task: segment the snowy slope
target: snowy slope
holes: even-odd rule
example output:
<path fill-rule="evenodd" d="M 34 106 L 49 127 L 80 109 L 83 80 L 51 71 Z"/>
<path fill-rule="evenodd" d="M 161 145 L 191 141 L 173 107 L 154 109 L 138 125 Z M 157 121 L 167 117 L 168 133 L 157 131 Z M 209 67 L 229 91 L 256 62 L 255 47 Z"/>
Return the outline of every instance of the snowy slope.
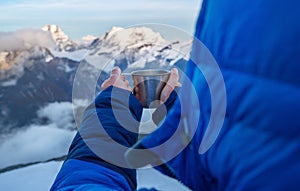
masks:
<path fill-rule="evenodd" d="M 22 190 L 27 191 L 47 191 L 51 186 L 63 162 L 49 162 L 35 165 L 12 171 L 6 173 L 0 174 L 0 190 L 13 191 L 18 191 Z M 152 168 L 138 170 L 137 178 L 138 182 L 138 189 L 143 188 L 155 188 L 162 191 L 188 191 L 190 190 L 177 181 L 161 174 Z"/>
<path fill-rule="evenodd" d="M 61 165 L 61 162 L 48 162 L 50 163 L 43 164 L 39 164 L 32 166 L 12 171 L 5 173 L 0 174 L 0 190 L 7 191 L 45 191 L 49 190 L 50 187 L 55 178 L 55 176 L 59 170 Z"/>
<path fill-rule="evenodd" d="M 176 63 L 176 61 L 182 58 L 188 59 L 191 46 L 191 41 L 179 42 L 180 41 L 171 42 L 165 39 L 158 33 L 149 28 L 144 27 L 136 28 L 128 28 L 126 29 L 118 27 L 114 27 L 104 35 L 92 43 L 90 47 L 91 52 L 87 54 L 85 59 L 90 63 L 103 69 L 107 72 L 115 65 L 120 65 L 122 69 L 126 69 L 129 71 L 139 68 L 168 68 Z M 103 66 L 104 62 L 109 64 L 107 66 Z"/>

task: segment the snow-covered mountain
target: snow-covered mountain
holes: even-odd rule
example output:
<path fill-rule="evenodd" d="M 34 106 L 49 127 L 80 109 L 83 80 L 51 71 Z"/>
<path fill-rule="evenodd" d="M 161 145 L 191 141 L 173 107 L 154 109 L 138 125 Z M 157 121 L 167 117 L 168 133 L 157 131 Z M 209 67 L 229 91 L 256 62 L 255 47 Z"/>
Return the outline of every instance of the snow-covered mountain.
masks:
<path fill-rule="evenodd" d="M 136 28 L 130 28 L 126 29 L 118 27 L 114 27 L 101 37 L 95 40 L 89 47 L 90 51 L 85 58 L 88 62 L 95 64 L 96 67 L 101 67 L 107 71 L 110 70 L 112 65 L 119 65 L 123 69 L 133 70 L 139 68 L 159 68 L 163 67 L 167 68 L 175 64 L 179 60 L 183 58 L 188 59 L 187 57 L 191 46 L 191 41 L 184 42 L 174 41 L 176 42 L 171 42 L 165 39 L 158 33 L 149 28 L 144 27 Z M 111 64 L 108 66 L 103 68 L 103 63 L 107 63 L 107 62 Z"/>
<path fill-rule="evenodd" d="M 72 88 L 79 85 L 82 92 L 99 92 L 99 85 L 108 77 L 108 73 L 112 67 L 117 65 L 125 72 L 143 68 L 161 68 L 168 69 L 174 66 L 183 69 L 188 58 L 191 45 L 191 41 L 170 41 L 166 39 L 159 33 L 147 27 L 135 27 L 126 29 L 118 27 L 114 27 L 103 35 L 97 37 L 89 35 L 80 40 L 75 41 L 71 39 L 57 25 L 47 25 L 40 29 L 22 30 L 8 34 L 0 34 L 0 138 L 0 154 L 2 158 L 0 165 L 0 170 L 8 171 L 12 165 L 20 169 L 0 174 L 2 180 L 0 184 L 4 190 L 17 189 L 15 181 L 26 190 L 35 187 L 38 191 L 40 187 L 45 188 L 50 185 L 58 169 L 53 172 L 53 167 L 46 164 L 47 169 L 52 173 L 46 177 L 40 176 L 44 169 L 34 174 L 31 169 L 35 169 L 38 165 L 26 168 L 30 170 L 25 172 L 22 163 L 29 163 L 43 161 L 65 155 L 69 145 L 75 133 L 72 106 Z M 167 180 L 163 177 L 155 174 L 155 172 L 143 171 L 147 174 L 142 174 L 139 178 L 139 185 L 143 187 L 155 187 L 166 190 L 181 190 L 186 189 L 181 184 L 173 180 Z M 24 174 L 28 175 L 28 173 L 47 181 L 43 184 L 37 178 L 39 184 L 32 184 L 28 187 L 24 187 Z M 73 83 L 79 67 L 81 67 L 80 82 Z M 96 91 L 94 85 L 89 82 L 97 79 Z M 85 100 L 86 93 L 82 93 L 80 102 Z M 150 177 L 158 177 L 160 181 L 155 180 Z M 5 181 L 12 179 L 13 176 L 14 182 Z M 170 183 L 176 186 L 169 187 Z"/>
<path fill-rule="evenodd" d="M 78 47 L 78 45 L 68 37 L 60 27 L 56 25 L 45 25 L 42 29 L 43 31 L 47 31 L 51 33 L 52 37 L 56 43 L 56 45 L 59 51 L 73 51 L 77 49 Z"/>
<path fill-rule="evenodd" d="M 177 66 L 183 68 L 188 57 L 191 45 L 191 41 L 187 41 L 183 42 L 177 41 L 172 42 L 167 40 L 159 33 L 147 27 L 135 27 L 126 29 L 118 27 L 114 27 L 103 35 L 99 37 L 89 36 L 80 41 L 73 41 L 57 25 L 47 25 L 38 31 L 33 29 L 31 35 L 14 34 L 10 35 L 23 43 L 22 48 L 6 49 L 0 51 L 0 116 L 1 120 L 0 129 L 0 133 L 9 132 L 12 128 L 21 127 L 29 124 L 37 120 L 37 110 L 50 102 L 59 101 L 71 101 L 72 95 L 72 88 L 75 74 L 77 69 L 80 64 L 84 64 L 85 68 L 85 74 L 82 78 L 86 78 L 86 84 L 79 84 L 88 90 L 95 88 L 88 83 L 92 78 L 98 78 L 99 85 L 107 77 L 108 73 L 113 66 L 120 66 L 121 69 L 128 72 L 136 69 L 147 68 L 169 68 L 172 66 Z M 99 77 L 99 71 L 103 71 Z M 35 36 L 34 40 L 31 36 Z"/>

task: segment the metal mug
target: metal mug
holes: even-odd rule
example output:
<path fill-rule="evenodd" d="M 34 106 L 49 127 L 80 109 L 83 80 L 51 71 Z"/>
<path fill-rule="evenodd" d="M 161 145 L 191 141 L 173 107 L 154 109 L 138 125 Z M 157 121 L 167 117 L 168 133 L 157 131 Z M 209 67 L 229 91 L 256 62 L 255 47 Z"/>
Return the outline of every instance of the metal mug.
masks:
<path fill-rule="evenodd" d="M 131 76 L 133 81 L 133 93 L 141 103 L 142 104 L 144 108 L 155 108 L 159 106 L 160 104 L 160 99 L 161 93 L 166 84 L 168 80 L 170 75 L 170 71 L 166 70 L 158 69 L 148 69 L 144 70 L 137 70 L 130 73 Z"/>

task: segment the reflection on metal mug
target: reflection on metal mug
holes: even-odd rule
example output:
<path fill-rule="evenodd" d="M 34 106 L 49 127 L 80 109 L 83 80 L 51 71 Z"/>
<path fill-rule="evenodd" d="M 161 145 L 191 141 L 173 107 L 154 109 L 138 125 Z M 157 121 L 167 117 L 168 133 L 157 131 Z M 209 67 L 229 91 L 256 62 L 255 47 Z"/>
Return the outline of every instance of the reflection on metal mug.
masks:
<path fill-rule="evenodd" d="M 145 70 L 138 70 L 124 75 L 131 75 L 133 82 L 133 87 L 134 85 L 133 92 L 134 94 L 141 103 L 142 104 L 144 108 L 154 108 L 159 106 L 161 102 L 160 103 L 160 99 L 161 93 L 166 84 L 168 80 L 170 75 L 170 71 L 166 70 L 158 69 L 149 69 Z"/>

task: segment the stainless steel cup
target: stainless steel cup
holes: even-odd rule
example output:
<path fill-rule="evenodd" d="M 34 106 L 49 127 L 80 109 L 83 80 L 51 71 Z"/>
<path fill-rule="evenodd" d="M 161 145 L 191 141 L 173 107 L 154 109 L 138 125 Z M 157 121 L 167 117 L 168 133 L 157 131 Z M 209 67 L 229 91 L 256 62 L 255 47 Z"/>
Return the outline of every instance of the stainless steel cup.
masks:
<path fill-rule="evenodd" d="M 162 90 L 165 86 L 168 80 L 170 75 L 170 71 L 166 70 L 158 69 L 149 69 L 145 70 L 139 70 L 131 72 L 133 83 L 134 88 L 133 89 L 133 93 L 142 104 L 144 108 L 153 108 L 157 107 L 160 103 L 160 98 Z"/>

